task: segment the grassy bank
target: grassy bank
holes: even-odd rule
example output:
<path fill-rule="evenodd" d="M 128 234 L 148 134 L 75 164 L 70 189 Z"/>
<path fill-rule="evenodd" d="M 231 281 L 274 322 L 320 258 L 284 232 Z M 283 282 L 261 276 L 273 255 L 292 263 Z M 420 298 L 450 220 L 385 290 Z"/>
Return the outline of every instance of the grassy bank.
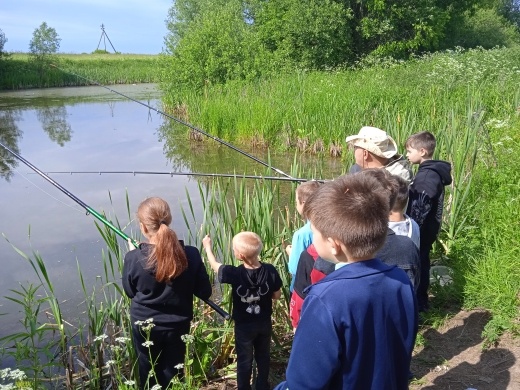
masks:
<path fill-rule="evenodd" d="M 102 84 L 125 84 L 158 82 L 158 55 L 108 54 L 57 54 L 51 62 L 66 72 L 51 67 L 47 67 L 41 80 L 38 72 L 37 67 L 30 59 L 29 54 L 14 53 L 4 62 L 0 78 L 0 90 L 14 90 L 41 87 L 56 87 L 89 85 L 88 81 L 75 76 L 67 72 L 75 73 Z"/>
<path fill-rule="evenodd" d="M 406 62 L 389 62 L 352 71 L 302 72 L 250 83 L 230 83 L 223 86 L 207 86 L 202 92 L 169 90 L 167 85 L 162 85 L 165 105 L 171 110 L 207 130 L 227 140 L 253 140 L 276 147 L 295 147 L 306 151 L 319 150 L 322 143 L 326 151 L 344 151 L 344 136 L 356 133 L 362 125 L 373 125 L 388 130 L 401 146 L 406 136 L 418 129 L 428 129 L 439 133 L 443 132 L 451 116 L 464 117 L 469 110 L 485 112 L 486 119 L 500 119 L 514 111 L 520 100 L 520 48 L 509 49 L 457 51 L 429 55 Z"/>

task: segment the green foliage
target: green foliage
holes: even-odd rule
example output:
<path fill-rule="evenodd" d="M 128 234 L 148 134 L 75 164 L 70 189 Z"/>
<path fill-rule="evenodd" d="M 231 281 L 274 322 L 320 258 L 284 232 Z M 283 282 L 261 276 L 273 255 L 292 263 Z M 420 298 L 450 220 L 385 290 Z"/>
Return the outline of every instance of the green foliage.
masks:
<path fill-rule="evenodd" d="M 4 32 L 0 29 L 0 61 L 5 54 L 4 49 L 5 44 L 7 41 L 7 39 Z"/>
<path fill-rule="evenodd" d="M 337 67 L 352 60 L 352 43 L 350 39 L 351 34 L 349 23 L 352 17 L 351 10 L 340 2 L 329 0 L 276 0 L 272 1 L 251 1 L 251 7 L 248 15 L 257 35 L 261 45 L 273 56 L 277 68 L 286 68 L 320 69 Z"/>
<path fill-rule="evenodd" d="M 170 9 L 167 22 L 169 32 L 165 40 L 166 46 L 163 68 L 163 80 L 167 89 L 172 90 L 188 86 L 200 89 L 208 84 L 225 83 L 231 80 L 253 79 L 261 75 L 266 76 L 297 69 L 315 70 L 346 67 L 365 57 L 382 58 L 388 57 L 407 58 L 411 55 L 444 47 L 454 33 L 459 30 L 465 13 L 470 16 L 474 8 L 482 0 L 453 0 L 419 1 L 371 0 L 367 1 L 351 0 L 247 0 L 183 0 L 176 1 Z M 506 29 L 504 33 L 509 37 L 512 32 Z"/>
<path fill-rule="evenodd" d="M 258 49 L 252 34 L 251 26 L 244 21 L 241 6 L 241 1 L 226 1 L 224 4 L 210 4 L 198 14 L 197 18 L 184 27 L 181 35 L 172 36 L 167 42 L 176 42 L 167 44 L 167 51 L 173 54 L 169 56 L 162 56 L 162 84 L 175 89 L 180 86 L 199 89 L 211 83 L 224 83 L 229 80 L 236 79 L 248 79 L 256 77 L 261 66 L 255 53 Z"/>
<path fill-rule="evenodd" d="M 85 79 L 66 73 L 68 71 L 72 72 L 105 85 L 110 84 L 125 84 L 159 82 L 158 56 L 154 55 L 110 54 L 57 54 L 53 59 L 57 65 L 67 71 L 63 72 L 53 67 L 48 67 L 41 83 L 39 78 L 37 64 L 31 60 L 31 55 L 16 53 L 11 55 L 9 61 L 5 61 L 5 71 L 0 73 L 0 90 L 32 88 L 40 86 L 47 87 L 81 86 L 90 84 Z M 66 133 L 62 128 L 56 138 L 63 137 Z"/>
<path fill-rule="evenodd" d="M 44 21 L 38 28 L 34 30 L 32 38 L 30 42 L 29 48 L 32 59 L 36 65 L 41 85 L 42 84 L 44 72 L 51 63 L 53 54 L 57 53 L 59 49 L 61 39 L 59 37 L 55 29 L 47 25 Z"/>
<path fill-rule="evenodd" d="M 474 13 L 466 12 L 461 22 L 457 27 L 443 42 L 443 47 L 452 47 L 459 46 L 469 48 L 481 47 L 486 49 L 490 49 L 499 46 L 510 47 L 520 43 L 520 34 L 517 27 L 503 16 L 499 15 L 495 9 L 490 8 L 488 9 L 477 9 Z"/>

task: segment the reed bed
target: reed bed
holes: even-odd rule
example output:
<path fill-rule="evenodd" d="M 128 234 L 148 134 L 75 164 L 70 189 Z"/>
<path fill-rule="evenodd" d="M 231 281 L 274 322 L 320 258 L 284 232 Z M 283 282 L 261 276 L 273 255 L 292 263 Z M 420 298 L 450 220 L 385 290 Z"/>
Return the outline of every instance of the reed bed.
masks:
<path fill-rule="evenodd" d="M 367 68 L 322 72 L 304 71 L 249 83 L 231 82 L 225 85 L 207 86 L 203 91 L 187 90 L 169 90 L 167 85 L 162 85 L 164 105 L 171 109 L 182 106 L 192 122 L 212 133 L 227 140 L 253 139 L 261 137 L 266 145 L 279 148 L 288 147 L 297 148 L 298 140 L 307 139 L 306 145 L 312 145 L 319 141 L 323 142 L 326 150 L 330 150 L 332 145 L 344 145 L 344 136 L 356 133 L 362 125 L 373 125 L 389 131 L 402 147 L 407 135 L 420 129 L 427 129 L 438 133 L 439 123 L 453 111 L 453 105 L 457 106 L 456 116 L 466 117 L 466 102 L 471 102 L 473 109 L 484 109 L 486 118 L 499 117 L 514 109 L 514 96 L 520 92 L 520 48 L 507 49 L 456 51 L 427 55 L 407 62 L 389 62 Z"/>
<path fill-rule="evenodd" d="M 76 73 L 88 79 L 93 80 L 101 84 L 155 83 L 159 81 L 158 76 L 159 75 L 157 62 L 159 57 L 154 55 L 112 54 L 59 54 L 52 57 L 52 63 L 68 72 Z M 3 70 L 0 75 L 0 90 L 13 90 L 40 87 L 60 87 L 89 85 L 89 82 L 83 79 L 51 67 L 47 67 L 42 79 L 40 79 L 37 69 L 28 54 L 14 53 L 5 62 Z"/>

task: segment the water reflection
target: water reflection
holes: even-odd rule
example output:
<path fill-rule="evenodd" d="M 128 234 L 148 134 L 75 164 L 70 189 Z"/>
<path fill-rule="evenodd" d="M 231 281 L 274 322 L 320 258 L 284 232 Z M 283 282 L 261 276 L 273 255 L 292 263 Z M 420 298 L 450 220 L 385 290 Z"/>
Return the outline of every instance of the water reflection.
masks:
<path fill-rule="evenodd" d="M 67 121 L 67 109 L 63 106 L 46 106 L 41 108 L 37 109 L 37 116 L 41 124 L 43 129 L 48 135 L 51 140 L 63 147 L 65 143 L 71 140 L 72 131 L 71 126 Z"/>
<path fill-rule="evenodd" d="M 22 132 L 17 125 L 17 121 L 19 121 L 21 116 L 19 110 L 13 109 L 6 109 L 1 111 L 0 112 L 0 142 L 16 152 L 19 152 L 18 143 L 18 139 L 22 136 Z M 9 182 L 13 174 L 11 167 L 17 167 L 18 162 L 13 155 L 3 148 L 0 148 L 0 177 Z"/>

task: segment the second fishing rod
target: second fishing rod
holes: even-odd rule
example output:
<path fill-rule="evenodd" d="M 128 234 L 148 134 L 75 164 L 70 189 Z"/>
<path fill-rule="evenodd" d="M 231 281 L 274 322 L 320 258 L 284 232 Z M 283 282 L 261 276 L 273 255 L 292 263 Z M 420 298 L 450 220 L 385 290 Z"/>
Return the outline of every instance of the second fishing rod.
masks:
<path fill-rule="evenodd" d="M 239 148 L 217 137 L 212 135 L 201 129 L 176 117 L 131 97 L 93 80 L 73 72 L 61 68 L 53 64 L 51 66 L 63 72 L 77 77 L 87 81 L 91 84 L 107 89 L 111 92 L 137 103 L 159 114 L 193 130 L 207 137 L 212 139 L 221 144 L 226 146 L 239 153 L 270 169 L 286 178 L 298 180 L 294 178 L 290 175 L 250 154 Z"/>

